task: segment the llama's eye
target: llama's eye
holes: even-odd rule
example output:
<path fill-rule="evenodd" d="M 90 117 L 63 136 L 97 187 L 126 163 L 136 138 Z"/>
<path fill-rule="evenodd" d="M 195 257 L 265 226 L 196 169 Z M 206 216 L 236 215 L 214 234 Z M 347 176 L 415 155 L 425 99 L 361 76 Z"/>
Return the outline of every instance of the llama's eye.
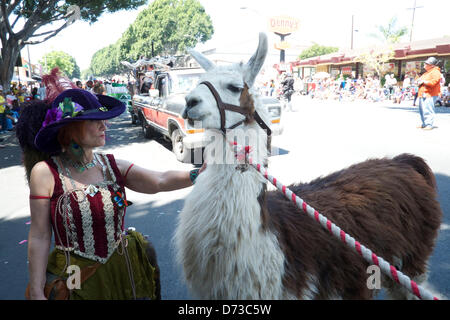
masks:
<path fill-rule="evenodd" d="M 229 84 L 227 88 L 234 93 L 239 93 L 241 92 L 243 88 L 233 85 Z"/>

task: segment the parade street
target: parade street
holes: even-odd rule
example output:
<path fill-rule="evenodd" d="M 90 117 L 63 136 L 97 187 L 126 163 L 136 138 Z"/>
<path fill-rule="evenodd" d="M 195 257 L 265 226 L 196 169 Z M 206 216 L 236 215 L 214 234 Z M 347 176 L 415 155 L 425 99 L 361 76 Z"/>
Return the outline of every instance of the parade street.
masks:
<path fill-rule="evenodd" d="M 412 106 L 412 102 L 404 102 L 400 105 L 389 102 L 370 103 L 366 101 L 352 102 L 320 101 L 296 95 L 293 99 L 294 111 L 284 111 L 281 120 L 284 126 L 283 134 L 272 139 L 272 155 L 269 162 L 269 172 L 284 184 L 308 181 L 370 158 L 394 156 L 403 153 L 412 153 L 424 158 L 436 176 L 439 199 L 444 214 L 440 231 L 435 248 L 429 262 L 429 276 L 426 288 L 439 297 L 445 299 L 450 296 L 450 108 L 436 108 L 436 130 L 426 131 L 416 128 L 420 123 L 418 108 Z M 30 217 L 28 203 L 29 192 L 21 162 L 21 152 L 14 135 L 2 142 L 6 147 L 0 150 L 0 299 L 24 299 L 24 292 L 28 281 L 27 244 Z M 193 299 L 182 278 L 181 268 L 175 261 L 173 237 L 177 216 L 182 209 L 186 195 L 193 190 L 191 188 L 148 196 L 127 190 L 127 198 L 134 203 L 126 211 L 125 227 L 134 227 L 148 237 L 155 246 L 161 271 L 162 299 Z M 137 165 L 158 171 L 192 169 L 194 165 L 179 163 L 170 149 L 171 145 L 163 140 L 146 140 L 140 127 L 131 125 L 130 114 L 126 113 L 110 122 L 106 146 L 98 150 L 105 153 L 113 152 L 116 158 L 125 159 Z M 384 299 L 383 294 L 377 298 Z"/>

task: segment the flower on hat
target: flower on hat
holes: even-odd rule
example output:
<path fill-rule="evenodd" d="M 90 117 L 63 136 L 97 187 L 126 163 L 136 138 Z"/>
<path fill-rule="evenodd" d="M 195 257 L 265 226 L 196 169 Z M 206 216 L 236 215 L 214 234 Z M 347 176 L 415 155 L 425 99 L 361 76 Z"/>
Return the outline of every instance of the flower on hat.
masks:
<path fill-rule="evenodd" d="M 81 105 L 72 101 L 71 98 L 65 98 L 63 102 L 61 102 L 57 108 L 52 108 L 47 111 L 44 122 L 42 124 L 42 128 L 48 125 L 59 121 L 63 119 L 76 117 L 82 113 L 84 109 Z"/>
<path fill-rule="evenodd" d="M 42 127 L 45 127 L 50 124 L 58 121 L 62 119 L 62 115 L 63 115 L 62 111 L 58 108 L 52 108 L 48 110 L 47 111 L 44 122 L 42 123 Z"/>
<path fill-rule="evenodd" d="M 75 117 L 83 111 L 83 107 L 80 105 L 72 101 L 71 97 L 66 97 L 59 105 L 58 110 L 59 108 L 62 112 L 62 118 L 71 118 Z"/>

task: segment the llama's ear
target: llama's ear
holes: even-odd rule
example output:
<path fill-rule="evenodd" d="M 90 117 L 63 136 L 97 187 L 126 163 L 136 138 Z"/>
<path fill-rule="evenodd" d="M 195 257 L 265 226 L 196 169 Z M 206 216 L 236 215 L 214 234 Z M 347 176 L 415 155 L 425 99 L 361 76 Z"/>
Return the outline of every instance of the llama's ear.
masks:
<path fill-rule="evenodd" d="M 194 50 L 189 50 L 189 52 L 192 56 L 206 72 L 214 68 L 215 66 L 216 65 L 205 56 L 201 53 Z"/>
<path fill-rule="evenodd" d="M 245 81 L 249 87 L 252 87 L 254 83 L 256 77 L 260 71 L 265 61 L 267 55 L 268 49 L 268 44 L 267 35 L 264 33 L 259 33 L 259 42 L 258 47 L 254 55 L 250 59 L 247 63 L 246 67 L 247 71 L 245 75 Z"/>

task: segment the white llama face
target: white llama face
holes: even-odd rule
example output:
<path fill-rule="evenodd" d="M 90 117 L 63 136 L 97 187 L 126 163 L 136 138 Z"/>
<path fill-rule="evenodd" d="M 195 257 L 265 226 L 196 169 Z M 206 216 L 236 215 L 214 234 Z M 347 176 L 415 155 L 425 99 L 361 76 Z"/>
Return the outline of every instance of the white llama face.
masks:
<path fill-rule="evenodd" d="M 245 83 L 251 88 L 258 73 L 263 65 L 267 52 L 267 36 L 260 32 L 258 49 L 247 64 L 240 63 L 227 66 L 217 66 L 202 54 L 192 50 L 190 53 L 194 58 L 206 71 L 199 82 L 206 81 L 210 82 L 218 92 L 222 101 L 229 104 L 240 106 L 239 99 Z M 197 127 L 199 122 L 201 122 L 201 127 L 208 129 L 220 129 L 221 124 L 220 119 L 220 115 L 217 103 L 213 95 L 207 86 L 203 84 L 199 84 L 191 93 L 186 96 L 186 107 L 183 113 L 183 118 L 188 119 L 189 124 Z M 225 128 L 229 127 L 234 124 L 242 120 L 244 116 L 235 112 L 225 111 L 226 119 Z"/>
<path fill-rule="evenodd" d="M 217 103 L 212 93 L 206 85 L 199 85 L 186 96 L 186 108 L 184 112 L 184 117 L 188 120 L 191 125 L 199 121 L 202 123 L 202 127 L 208 129 L 220 129 L 220 115 Z M 234 65 L 225 67 L 216 67 L 203 75 L 199 82 L 206 81 L 210 82 L 218 92 L 222 101 L 226 103 L 238 106 L 240 105 L 239 99 L 244 86 L 243 65 Z M 226 111 L 226 127 L 230 126 L 244 118 L 244 116 L 235 112 Z"/>

